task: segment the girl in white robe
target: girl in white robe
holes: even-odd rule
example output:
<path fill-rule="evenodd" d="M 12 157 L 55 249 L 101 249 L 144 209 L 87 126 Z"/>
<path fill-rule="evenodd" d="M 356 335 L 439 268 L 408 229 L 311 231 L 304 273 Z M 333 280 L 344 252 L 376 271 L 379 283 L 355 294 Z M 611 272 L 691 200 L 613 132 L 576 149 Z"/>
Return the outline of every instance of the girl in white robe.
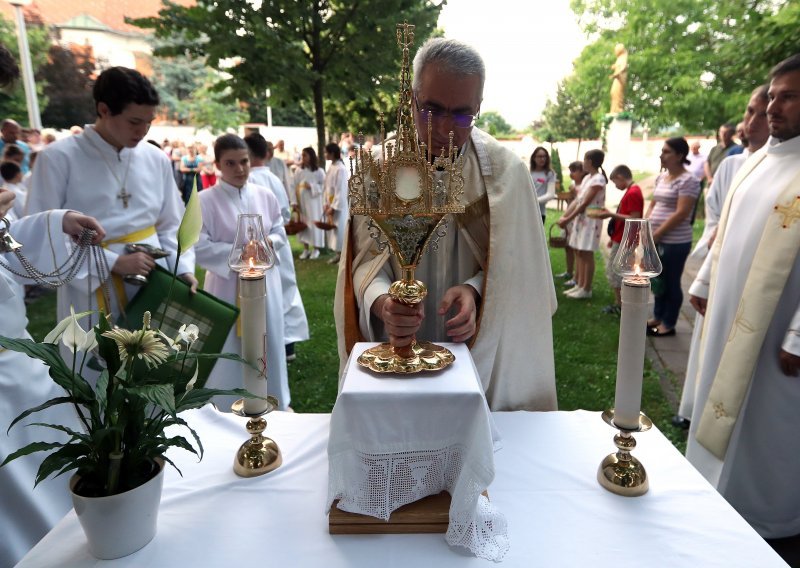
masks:
<path fill-rule="evenodd" d="M 295 172 L 293 180 L 293 189 L 290 193 L 290 198 L 293 208 L 299 211 L 301 220 L 308 225 L 306 229 L 298 233 L 298 238 L 305 248 L 299 259 L 315 259 L 319 257 L 319 249 L 325 247 L 325 236 L 324 231 L 316 227 L 314 222 L 321 220 L 323 212 L 323 203 L 322 198 L 324 179 L 324 172 L 319 168 L 316 153 L 312 148 L 308 147 L 302 150 L 302 167 Z"/>
<path fill-rule="evenodd" d="M 15 460 L 0 469 L 0 504 L 0 566 L 13 566 L 73 507 L 67 485 L 69 475 L 47 479 L 34 488 L 36 473 L 47 453 L 35 453 Z M 53 398 L 65 396 L 65 391 L 49 377 L 48 368 L 40 361 L 24 354 L 0 348 L 0 461 L 16 450 L 36 441 L 63 442 L 69 438 L 53 430 L 25 425 L 34 422 L 59 424 L 80 432 L 81 425 L 73 407 L 67 404 L 57 405 L 35 414 L 18 424 L 6 434 L 6 430 L 13 419 L 24 411 Z M 38 269 L 49 272 L 67 259 L 68 250 L 61 235 L 62 229 L 68 229 L 78 235 L 87 222 L 99 229 L 94 219 L 63 210 L 40 213 L 17 220 L 0 205 L 0 219 L 5 215 L 11 222 L 10 234 L 23 245 L 23 253 Z M 0 335 L 11 338 L 31 338 L 26 330 L 27 322 L 22 284 L 32 282 L 21 278 L 0 267 Z M 2 261 L 18 272 L 23 272 L 14 254 L 2 254 Z M 68 223 L 80 219 L 76 224 Z"/>
<path fill-rule="evenodd" d="M 214 145 L 215 165 L 222 174 L 215 185 L 199 194 L 203 220 L 203 226 L 199 241 L 195 247 L 197 262 L 207 270 L 204 285 L 204 290 L 232 304 L 237 304 L 238 275 L 229 268 L 228 259 L 235 237 L 239 214 L 251 213 L 261 214 L 266 235 L 277 252 L 288 245 L 279 205 L 275 197 L 269 189 L 248 182 L 249 162 L 247 146 L 240 137 L 229 134 L 218 138 Z M 284 346 L 283 296 L 278 265 L 280 256 L 276 254 L 276 265 L 266 272 L 267 303 L 267 359 L 268 393 L 278 398 L 280 409 L 286 409 L 290 402 L 290 396 Z M 243 383 L 241 363 L 218 359 L 206 385 L 212 388 L 241 388 Z M 234 325 L 223 348 L 223 352 L 241 354 L 241 340 Z M 235 397 L 216 397 L 215 402 L 220 410 L 228 411 Z"/>
<path fill-rule="evenodd" d="M 348 171 L 341 157 L 341 152 L 338 145 L 332 143 L 325 146 L 325 156 L 331 163 L 325 176 L 324 191 L 325 213 L 331 216 L 336 227 L 328 233 L 328 247 L 337 253 L 329 262 L 336 263 L 340 257 L 349 215 L 348 188 Z"/>

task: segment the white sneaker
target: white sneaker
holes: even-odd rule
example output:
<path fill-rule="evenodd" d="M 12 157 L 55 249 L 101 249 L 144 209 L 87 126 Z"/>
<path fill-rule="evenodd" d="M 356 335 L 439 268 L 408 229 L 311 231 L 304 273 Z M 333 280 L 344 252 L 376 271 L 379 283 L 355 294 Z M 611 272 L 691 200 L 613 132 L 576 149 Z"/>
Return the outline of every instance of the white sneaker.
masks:
<path fill-rule="evenodd" d="M 319 258 L 320 254 L 319 249 L 314 249 L 314 251 L 310 254 L 309 259 L 315 259 Z"/>
<path fill-rule="evenodd" d="M 575 286 L 569 289 L 564 292 L 565 296 L 569 296 L 575 293 L 576 291 L 581 290 L 580 286 L 575 285 Z"/>
<path fill-rule="evenodd" d="M 309 249 L 304 249 L 302 253 L 300 254 L 299 259 L 304 260 L 309 258 L 311 253 L 310 253 Z"/>
<path fill-rule="evenodd" d="M 575 299 L 588 299 L 592 297 L 592 291 L 590 290 L 580 289 L 575 292 L 569 295 L 570 298 Z"/>

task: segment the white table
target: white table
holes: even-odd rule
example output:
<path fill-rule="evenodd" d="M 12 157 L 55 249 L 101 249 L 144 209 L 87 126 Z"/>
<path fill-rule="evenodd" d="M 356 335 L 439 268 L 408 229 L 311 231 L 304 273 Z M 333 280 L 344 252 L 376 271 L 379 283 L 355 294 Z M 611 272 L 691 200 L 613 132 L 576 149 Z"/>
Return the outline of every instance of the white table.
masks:
<path fill-rule="evenodd" d="M 636 456 L 642 460 L 650 477 L 650 492 L 639 498 L 621 498 L 602 489 L 595 479 L 599 462 L 614 449 L 611 430 L 594 411 L 539 413 L 494 413 L 505 447 L 495 455 L 496 477 L 488 492 L 508 519 L 511 548 L 501 565 L 509 567 L 536 566 L 577 567 L 623 565 L 649 567 L 770 567 L 787 565 L 704 480 L 657 429 L 637 435 Z M 278 470 L 258 478 L 240 479 L 231 471 L 235 450 L 245 438 L 243 419 L 206 408 L 185 414 L 198 431 L 207 451 L 200 464 L 189 453 L 171 452 L 185 477 L 168 468 L 156 537 L 148 546 L 128 557 L 109 562 L 115 566 L 187 566 L 204 567 L 250 565 L 341 568 L 379 566 L 383 568 L 490 566 L 495 564 L 446 545 L 442 534 L 329 536 L 325 514 L 329 415 L 305 415 L 277 412 L 268 416 L 268 434 L 280 444 L 285 462 Z M 19 566 L 95 566 L 74 513 L 70 512 L 22 561 Z"/>

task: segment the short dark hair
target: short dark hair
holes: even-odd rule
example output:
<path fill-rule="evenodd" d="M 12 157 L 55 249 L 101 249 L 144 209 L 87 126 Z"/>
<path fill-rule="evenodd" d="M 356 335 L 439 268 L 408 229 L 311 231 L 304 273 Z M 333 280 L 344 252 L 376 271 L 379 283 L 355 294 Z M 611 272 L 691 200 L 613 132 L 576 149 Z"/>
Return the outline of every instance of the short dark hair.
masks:
<path fill-rule="evenodd" d="M 2 176 L 3 180 L 7 182 L 10 182 L 20 174 L 21 170 L 20 166 L 17 163 L 9 161 L 3 161 L 0 165 L 0 176 Z"/>
<path fill-rule="evenodd" d="M 617 165 L 611 172 L 609 177 L 612 178 L 619 176 L 625 179 L 633 180 L 633 175 L 629 167 L 625 165 Z"/>
<path fill-rule="evenodd" d="M 690 161 L 688 159 L 689 150 L 689 146 L 685 138 L 681 137 L 673 137 L 665 140 L 665 144 L 678 154 L 683 156 L 682 164 L 690 164 Z M 735 126 L 734 129 L 735 132 Z"/>
<path fill-rule="evenodd" d="M 544 167 L 546 172 L 551 169 L 551 161 L 549 153 L 544 147 L 540 146 L 536 147 L 530 157 L 530 170 L 534 171 L 536 167 L 535 158 L 537 152 L 542 151 L 545 153 L 546 158 L 546 162 Z"/>
<path fill-rule="evenodd" d="M 773 67 L 769 76 L 770 80 L 775 79 L 775 78 L 791 72 L 800 70 L 800 53 L 797 53 L 785 59 Z"/>
<path fill-rule="evenodd" d="M 25 156 L 24 152 L 21 147 L 15 144 L 7 144 L 4 148 L 2 156 L 3 160 L 16 156 Z"/>
<path fill-rule="evenodd" d="M 335 143 L 330 143 L 325 146 L 325 151 L 333 156 L 333 161 L 337 161 L 341 160 L 341 148 Z"/>
<path fill-rule="evenodd" d="M 574 161 L 569 164 L 568 168 L 570 172 L 583 171 L 583 165 L 582 161 Z"/>
<path fill-rule="evenodd" d="M 96 108 L 101 101 L 109 107 L 112 115 L 118 115 L 131 103 L 140 105 L 155 106 L 159 104 L 159 95 L 149 80 L 136 70 L 118 66 L 109 68 L 102 72 L 95 82 L 93 89 L 93 96 Z"/>
<path fill-rule="evenodd" d="M 219 162 L 223 153 L 229 150 L 248 150 L 248 146 L 242 138 L 234 134 L 224 134 L 217 138 L 214 143 L 214 151 L 215 161 Z"/>
<path fill-rule="evenodd" d="M 302 153 L 307 153 L 309 156 L 309 168 L 311 171 L 315 171 L 319 168 L 318 163 L 318 159 L 316 153 L 312 147 L 303 148 Z"/>
<path fill-rule="evenodd" d="M 265 159 L 268 152 L 268 144 L 265 138 L 259 132 L 253 132 L 244 137 L 244 141 L 248 148 L 250 153 L 260 159 Z"/>

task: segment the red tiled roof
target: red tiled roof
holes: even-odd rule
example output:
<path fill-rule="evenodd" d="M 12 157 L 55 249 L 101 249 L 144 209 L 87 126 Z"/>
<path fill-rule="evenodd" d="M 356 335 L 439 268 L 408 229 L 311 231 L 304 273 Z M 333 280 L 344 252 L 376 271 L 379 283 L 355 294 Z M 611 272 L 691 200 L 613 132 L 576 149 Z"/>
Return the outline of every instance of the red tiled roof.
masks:
<path fill-rule="evenodd" d="M 127 32 L 142 33 L 143 30 L 124 22 L 125 17 L 135 18 L 155 16 L 162 7 L 162 0 L 33 0 L 32 4 L 24 8 L 27 21 L 42 21 L 48 25 L 62 24 L 78 16 L 85 15 L 92 16 L 113 30 L 120 32 Z M 6 19 L 13 20 L 14 16 L 14 10 L 6 1 L 0 1 L 0 12 Z M 173 0 L 175 3 L 186 6 L 195 4 L 195 0 Z"/>

